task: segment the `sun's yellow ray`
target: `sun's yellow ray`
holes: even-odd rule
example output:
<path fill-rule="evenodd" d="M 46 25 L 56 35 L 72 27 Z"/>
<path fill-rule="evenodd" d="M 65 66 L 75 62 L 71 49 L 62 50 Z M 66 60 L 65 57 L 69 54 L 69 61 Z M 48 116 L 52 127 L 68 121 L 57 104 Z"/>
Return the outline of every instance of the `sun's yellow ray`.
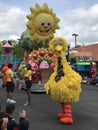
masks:
<path fill-rule="evenodd" d="M 52 12 L 54 11 L 50 8 L 47 7 L 49 6 L 45 3 L 41 6 L 37 3 L 36 2 L 35 8 L 30 7 L 32 8 L 30 8 L 31 14 L 30 14 L 26 16 L 29 21 L 27 22 L 27 26 L 30 31 L 30 33 L 35 41 L 38 42 L 45 42 L 47 40 L 52 39 L 50 38 L 54 37 L 54 33 L 56 29 L 59 29 L 58 21 L 59 23 L 60 19 L 58 18 L 57 18 L 55 13 Z"/>

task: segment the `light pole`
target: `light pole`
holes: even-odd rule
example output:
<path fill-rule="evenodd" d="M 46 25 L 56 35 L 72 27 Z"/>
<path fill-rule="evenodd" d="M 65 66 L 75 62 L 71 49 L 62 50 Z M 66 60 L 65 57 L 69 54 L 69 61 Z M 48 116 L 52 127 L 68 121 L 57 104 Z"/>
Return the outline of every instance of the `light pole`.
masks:
<path fill-rule="evenodd" d="M 71 35 L 74 36 L 75 36 L 75 48 L 77 44 L 76 37 L 79 35 L 75 33 Z"/>
<path fill-rule="evenodd" d="M 68 44 L 68 48 L 67 57 L 68 63 L 70 60 L 70 54 L 69 56 L 70 48 L 70 44 Z"/>

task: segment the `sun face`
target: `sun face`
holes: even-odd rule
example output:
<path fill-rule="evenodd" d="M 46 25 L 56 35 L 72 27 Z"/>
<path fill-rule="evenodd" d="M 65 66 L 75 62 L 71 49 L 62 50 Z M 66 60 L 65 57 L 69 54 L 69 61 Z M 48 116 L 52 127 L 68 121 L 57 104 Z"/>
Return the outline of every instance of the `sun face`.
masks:
<path fill-rule="evenodd" d="M 48 4 L 43 4 L 43 6 L 42 7 L 37 4 L 36 3 L 36 7 L 34 8 L 30 8 L 31 10 L 31 14 L 29 15 L 27 15 L 27 17 L 29 20 L 27 24 L 28 29 L 29 27 L 30 33 L 32 36 L 34 41 L 35 40 L 37 42 L 45 42 L 45 41 L 50 39 L 54 37 L 54 33 L 56 29 L 59 29 L 58 22 L 59 22 L 59 18 L 56 17 L 56 14 L 53 13 L 52 9 L 49 9 L 47 5 Z"/>

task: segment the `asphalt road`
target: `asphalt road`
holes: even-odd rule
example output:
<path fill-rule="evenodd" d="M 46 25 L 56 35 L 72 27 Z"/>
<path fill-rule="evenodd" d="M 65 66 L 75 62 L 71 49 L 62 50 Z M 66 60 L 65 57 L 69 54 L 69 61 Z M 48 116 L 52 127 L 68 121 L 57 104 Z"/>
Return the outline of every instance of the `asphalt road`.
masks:
<path fill-rule="evenodd" d="M 45 93 L 32 93 L 32 104 L 29 106 L 25 106 L 23 105 L 25 102 L 27 98 L 26 93 L 24 90 L 19 90 L 16 88 L 15 87 L 14 98 L 17 102 L 16 105 L 16 109 L 14 115 L 16 122 L 18 122 L 19 118 L 19 112 L 23 109 L 25 109 L 27 112 L 27 119 L 29 120 L 30 124 L 30 130 L 98 130 L 98 86 L 84 85 L 82 85 L 82 92 L 80 97 L 80 101 L 76 103 L 73 103 L 72 109 L 73 113 L 74 123 L 73 125 L 67 125 L 59 123 L 58 118 L 57 120 L 56 114 L 61 111 L 61 108 L 59 104 L 51 99 L 50 95 L 46 95 Z M 2 107 L 2 111 L 5 107 L 6 103 L 6 97 L 5 90 L 2 88 L 0 88 L 0 103 Z"/>

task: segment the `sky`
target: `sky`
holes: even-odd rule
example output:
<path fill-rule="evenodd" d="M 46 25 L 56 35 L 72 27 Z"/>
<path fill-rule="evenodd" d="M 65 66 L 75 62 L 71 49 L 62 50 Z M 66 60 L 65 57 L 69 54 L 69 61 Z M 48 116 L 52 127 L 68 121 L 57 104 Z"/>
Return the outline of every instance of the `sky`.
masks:
<path fill-rule="evenodd" d="M 53 9 L 53 11 L 60 20 L 59 25 L 60 27 L 61 28 L 56 30 L 55 36 L 61 36 L 65 38 L 68 44 L 72 47 L 76 46 L 75 45 L 75 36 L 73 36 L 71 35 L 75 33 L 79 35 L 76 38 L 76 44 L 79 45 L 88 45 L 98 43 L 98 0 L 55 0 L 0 0 L 0 41 L 14 39 L 12 40 L 16 40 L 19 39 L 21 35 L 26 29 L 26 24 L 28 20 L 27 21 L 26 15 L 31 14 L 30 10 L 30 6 L 34 8 L 36 3 L 37 3 L 41 6 L 45 3 L 47 3 L 48 7 Z"/>

